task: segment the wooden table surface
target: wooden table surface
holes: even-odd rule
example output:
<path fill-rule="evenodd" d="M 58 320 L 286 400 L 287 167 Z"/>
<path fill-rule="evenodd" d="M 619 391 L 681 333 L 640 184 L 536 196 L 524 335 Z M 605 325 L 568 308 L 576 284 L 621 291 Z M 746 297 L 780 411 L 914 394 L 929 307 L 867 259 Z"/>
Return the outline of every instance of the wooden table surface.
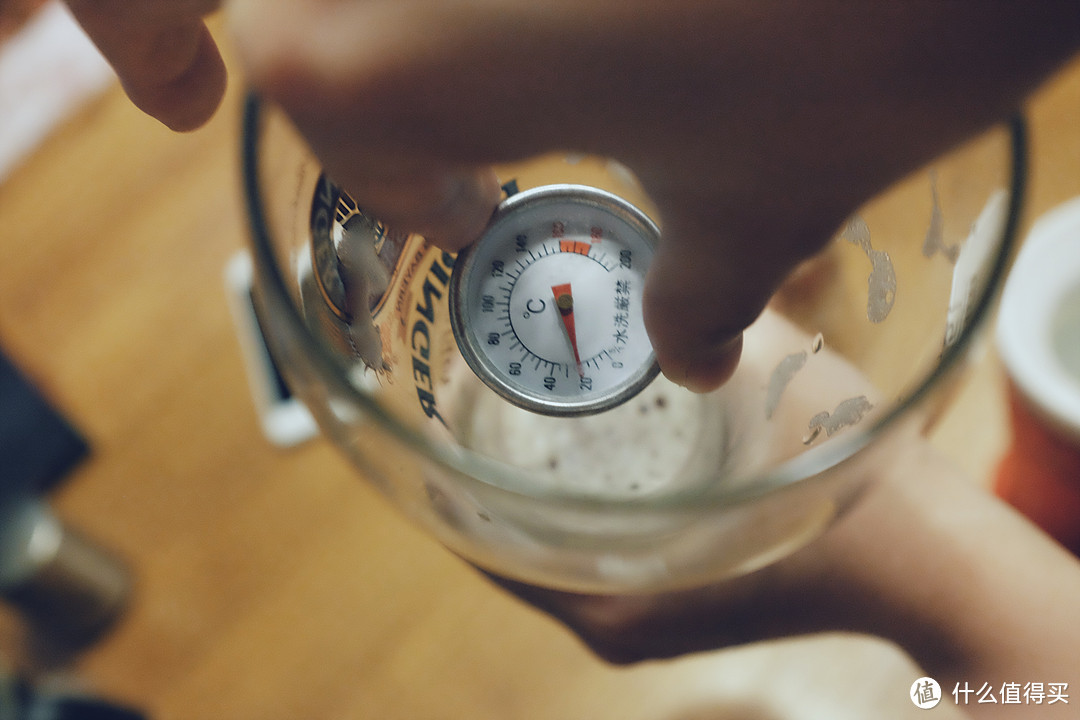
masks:
<path fill-rule="evenodd" d="M 136 584 L 130 608 L 114 631 L 63 669 L 92 691 L 133 704 L 157 719 L 454 718 L 636 720 L 921 717 L 905 696 L 918 671 L 890 646 L 873 640 L 838 636 L 787 641 L 620 670 L 597 661 L 563 628 L 500 592 L 403 520 L 321 439 L 287 451 L 270 446 L 258 429 L 223 284 L 224 266 L 246 240 L 237 169 L 239 86 L 235 81 L 224 108 L 207 128 L 177 136 L 132 109 L 115 89 L 61 129 L 0 190 L 0 345 L 91 440 L 93 455 L 53 496 L 59 514 L 121 555 L 133 568 Z M 1080 191 L 1080 64 L 1073 64 L 1031 103 L 1033 168 L 1028 220 Z M 935 437 L 977 480 L 986 478 L 1007 437 L 998 366 L 988 351 Z M 19 636 L 7 615 L 0 618 L 0 652 L 18 654 Z"/>

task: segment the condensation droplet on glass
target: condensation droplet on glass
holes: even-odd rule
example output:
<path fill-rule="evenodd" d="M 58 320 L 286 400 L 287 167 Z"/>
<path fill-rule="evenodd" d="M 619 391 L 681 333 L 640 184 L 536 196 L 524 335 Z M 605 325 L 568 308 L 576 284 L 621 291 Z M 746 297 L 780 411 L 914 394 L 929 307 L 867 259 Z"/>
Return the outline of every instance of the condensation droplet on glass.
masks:
<path fill-rule="evenodd" d="M 868 226 L 863 218 L 857 214 L 849 218 L 841 235 L 842 238 L 866 251 L 870 249 L 870 231 Z"/>
<path fill-rule="evenodd" d="M 815 433 L 813 437 L 822 430 L 830 437 L 842 428 L 852 426 L 859 423 L 873 407 L 872 403 L 863 395 L 842 400 L 832 412 L 822 411 L 811 418 L 809 425 L 810 430 Z"/>
<path fill-rule="evenodd" d="M 872 247 L 870 230 L 864 219 L 855 214 L 848 222 L 840 237 L 862 249 L 871 263 L 871 273 L 868 280 L 867 317 L 874 324 L 882 322 L 888 317 L 895 301 L 897 283 L 894 267 L 888 252 L 877 250 Z"/>
<path fill-rule="evenodd" d="M 767 420 L 771 418 L 779 404 L 785 389 L 797 373 L 806 365 L 808 354 L 804 351 L 796 353 L 790 354 L 783 358 L 774 369 L 770 376 L 766 394 L 765 411 L 765 416 Z"/>
<path fill-rule="evenodd" d="M 930 258 L 940 252 L 951 264 L 956 261 L 959 251 L 959 245 L 946 245 L 944 238 L 944 220 L 937 185 L 937 173 L 931 169 L 929 176 L 932 204 L 930 222 L 925 237 L 922 249 L 923 257 Z"/>

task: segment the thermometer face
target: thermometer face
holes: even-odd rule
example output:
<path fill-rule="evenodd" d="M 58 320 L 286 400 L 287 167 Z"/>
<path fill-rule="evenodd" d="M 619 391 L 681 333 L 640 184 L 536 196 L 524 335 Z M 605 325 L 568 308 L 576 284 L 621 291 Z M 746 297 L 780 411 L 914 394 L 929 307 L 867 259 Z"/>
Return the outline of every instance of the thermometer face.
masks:
<path fill-rule="evenodd" d="M 617 196 L 591 187 L 572 185 L 548 185 L 514 194 L 500 205 L 483 236 L 457 259 L 451 280 L 450 305 L 453 331 L 462 354 L 479 378 L 510 402 L 531 411 L 551 415 L 582 415 L 604 411 L 633 397 L 658 374 L 658 366 L 644 327 L 641 304 L 645 275 L 660 237 L 657 227 L 642 212 Z"/>

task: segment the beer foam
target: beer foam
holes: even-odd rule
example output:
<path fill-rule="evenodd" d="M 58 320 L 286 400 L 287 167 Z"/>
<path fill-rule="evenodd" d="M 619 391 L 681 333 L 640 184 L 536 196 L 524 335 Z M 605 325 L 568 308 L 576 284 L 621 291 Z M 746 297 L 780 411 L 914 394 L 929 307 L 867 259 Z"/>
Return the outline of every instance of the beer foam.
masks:
<path fill-rule="evenodd" d="M 701 467 L 719 468 L 721 449 L 725 444 L 719 406 L 660 377 L 626 404 L 603 413 L 584 417 L 561 418 L 538 415 L 513 406 L 492 393 L 483 391 L 471 408 L 464 443 L 473 450 L 521 468 L 546 485 L 544 489 L 588 494 L 606 498 L 646 495 L 681 489 L 683 484 L 695 480 Z"/>

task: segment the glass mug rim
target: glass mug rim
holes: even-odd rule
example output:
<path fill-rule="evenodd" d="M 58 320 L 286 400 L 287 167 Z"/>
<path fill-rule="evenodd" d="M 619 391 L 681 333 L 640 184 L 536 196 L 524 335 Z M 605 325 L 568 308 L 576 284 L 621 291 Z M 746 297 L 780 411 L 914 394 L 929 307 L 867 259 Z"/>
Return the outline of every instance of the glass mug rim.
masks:
<path fill-rule="evenodd" d="M 266 221 L 259 175 L 260 166 L 259 145 L 262 138 L 263 101 L 252 91 L 245 98 L 241 124 L 241 157 L 243 190 L 249 233 L 249 249 L 255 269 L 255 281 L 264 303 L 300 342 L 321 377 L 338 393 L 360 408 L 364 415 L 405 445 L 464 480 L 543 502 L 573 509 L 594 510 L 612 506 L 616 502 L 581 493 L 541 489 L 529 481 L 527 472 L 464 448 L 446 449 L 410 428 L 349 381 L 344 365 L 311 331 L 293 302 L 273 254 L 273 235 Z M 961 332 L 908 396 L 897 402 L 874 421 L 757 474 L 735 488 L 703 494 L 699 491 L 678 491 L 647 498 L 620 498 L 617 502 L 620 512 L 692 511 L 696 513 L 748 503 L 813 478 L 846 461 L 896 425 L 939 386 L 964 357 L 989 316 L 1014 252 L 1027 179 L 1027 129 L 1023 117 L 1016 113 L 1005 124 L 1009 137 L 1010 160 L 1007 214 L 998 248 L 985 284 Z"/>

